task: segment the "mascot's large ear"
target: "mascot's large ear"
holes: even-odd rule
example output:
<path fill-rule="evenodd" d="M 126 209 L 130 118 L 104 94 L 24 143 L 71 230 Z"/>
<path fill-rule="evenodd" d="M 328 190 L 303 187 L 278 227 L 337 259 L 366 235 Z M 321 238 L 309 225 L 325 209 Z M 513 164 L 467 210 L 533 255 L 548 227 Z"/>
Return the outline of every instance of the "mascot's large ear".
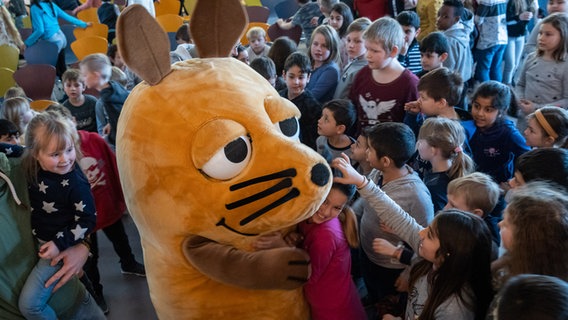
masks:
<path fill-rule="evenodd" d="M 227 57 L 242 36 L 248 23 L 248 18 L 244 9 L 239 0 L 201 0 L 197 2 L 191 17 L 190 24 L 191 35 L 201 58 L 220 57 Z"/>
<path fill-rule="evenodd" d="M 171 71 L 170 64 L 169 49 L 170 45 L 168 37 L 156 21 L 143 6 L 135 4 L 129 6 L 120 13 L 116 28 L 118 49 L 124 61 L 129 68 L 151 85 L 156 85 Z"/>

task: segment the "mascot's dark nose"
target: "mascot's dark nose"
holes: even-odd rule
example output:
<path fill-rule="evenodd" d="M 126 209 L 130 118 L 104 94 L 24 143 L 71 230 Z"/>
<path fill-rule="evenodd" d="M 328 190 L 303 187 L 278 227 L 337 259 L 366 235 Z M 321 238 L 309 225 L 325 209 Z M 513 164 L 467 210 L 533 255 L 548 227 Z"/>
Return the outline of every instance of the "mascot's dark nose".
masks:
<path fill-rule="evenodd" d="M 323 186 L 327 184 L 330 178 L 330 171 L 326 165 L 321 163 L 319 163 L 314 166 L 313 167 L 311 171 L 311 179 L 313 183 L 319 186 Z"/>

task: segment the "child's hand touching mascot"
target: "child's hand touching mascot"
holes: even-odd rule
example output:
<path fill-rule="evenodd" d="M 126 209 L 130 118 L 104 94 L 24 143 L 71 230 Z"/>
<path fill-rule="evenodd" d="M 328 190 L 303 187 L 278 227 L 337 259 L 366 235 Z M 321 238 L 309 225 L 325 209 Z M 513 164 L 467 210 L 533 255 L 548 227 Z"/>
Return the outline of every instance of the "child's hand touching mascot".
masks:
<path fill-rule="evenodd" d="M 279 96 L 266 80 L 240 61 L 227 57 L 242 33 L 248 20 L 238 0 L 203 0 L 198 2 L 191 18 L 191 31 L 201 58 L 169 65 L 169 43 L 166 35 L 141 6 L 129 6 L 121 15 L 117 27 L 119 49 L 127 65 L 145 80 L 134 89 L 126 101 L 118 124 L 117 147 L 118 164 L 128 207 L 140 232 L 144 251 L 146 268 L 152 301 L 160 319 L 309 319 L 308 307 L 303 297 L 302 286 L 309 276 L 309 256 L 298 248 L 281 248 L 254 252 L 251 245 L 257 235 L 291 227 L 312 215 L 328 193 L 332 181 L 331 172 L 324 159 L 298 141 L 298 110 L 293 104 Z"/>

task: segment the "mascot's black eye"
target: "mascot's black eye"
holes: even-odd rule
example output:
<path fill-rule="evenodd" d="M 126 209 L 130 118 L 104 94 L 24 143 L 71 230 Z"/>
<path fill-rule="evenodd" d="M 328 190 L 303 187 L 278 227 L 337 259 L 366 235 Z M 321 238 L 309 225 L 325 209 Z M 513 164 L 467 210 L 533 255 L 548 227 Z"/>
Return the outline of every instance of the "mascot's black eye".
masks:
<path fill-rule="evenodd" d="M 292 117 L 285 120 L 279 122 L 275 124 L 277 130 L 286 136 L 296 140 L 299 140 L 299 123 L 297 118 L 293 117 Z"/>
<path fill-rule="evenodd" d="M 238 175 L 247 165 L 250 161 L 251 153 L 252 149 L 250 139 L 244 136 L 241 136 L 225 145 L 224 147 L 220 148 L 202 168 L 202 171 L 209 176 L 215 179 L 226 180 L 230 179 Z"/>

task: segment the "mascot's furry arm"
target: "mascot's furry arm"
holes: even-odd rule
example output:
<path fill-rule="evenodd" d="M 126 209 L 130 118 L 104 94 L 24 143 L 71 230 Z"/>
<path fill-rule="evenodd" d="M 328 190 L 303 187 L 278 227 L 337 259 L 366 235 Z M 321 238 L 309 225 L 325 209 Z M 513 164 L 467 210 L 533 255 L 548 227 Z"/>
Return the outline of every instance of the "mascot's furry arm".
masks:
<path fill-rule="evenodd" d="M 252 252 L 247 252 L 228 245 L 223 245 L 203 237 L 196 236 L 187 240 L 184 246 L 184 252 L 187 258 L 199 271 L 213 279 L 223 283 L 251 289 L 293 289 L 302 285 L 309 279 L 309 257 L 305 251 L 295 248 L 288 247 Z"/>

